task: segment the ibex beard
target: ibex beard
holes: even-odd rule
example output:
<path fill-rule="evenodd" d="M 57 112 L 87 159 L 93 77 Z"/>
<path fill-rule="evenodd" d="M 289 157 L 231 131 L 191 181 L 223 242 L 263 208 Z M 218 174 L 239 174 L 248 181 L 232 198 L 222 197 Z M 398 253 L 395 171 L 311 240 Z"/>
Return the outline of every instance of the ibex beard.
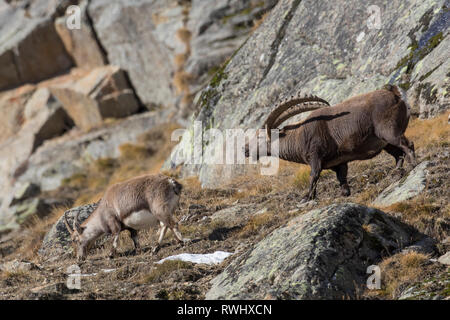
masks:
<path fill-rule="evenodd" d="M 152 251 L 154 253 L 158 251 L 168 228 L 172 230 L 177 240 L 181 243 L 187 243 L 189 239 L 182 238 L 173 214 L 177 207 L 183 186 L 174 179 L 160 174 L 157 175 L 144 175 L 113 185 L 107 189 L 97 208 L 92 213 L 81 225 L 78 221 L 78 214 L 74 217 L 72 227 L 70 225 L 65 214 L 64 221 L 66 226 L 76 247 L 77 258 L 79 262 L 85 260 L 88 249 L 98 237 L 104 234 L 111 234 L 113 238 L 113 245 L 109 257 L 115 257 L 117 248 L 120 231 L 128 230 L 134 244 L 135 252 L 141 251 L 138 239 L 138 231 L 149 228 L 160 223 L 160 230 L 158 242 Z"/>

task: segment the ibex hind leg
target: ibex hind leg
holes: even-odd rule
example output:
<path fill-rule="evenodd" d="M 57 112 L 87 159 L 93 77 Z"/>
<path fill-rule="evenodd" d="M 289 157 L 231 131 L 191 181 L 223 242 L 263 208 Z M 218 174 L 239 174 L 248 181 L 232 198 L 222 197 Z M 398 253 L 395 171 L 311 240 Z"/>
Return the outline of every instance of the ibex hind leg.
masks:
<path fill-rule="evenodd" d="M 348 167 L 347 163 L 333 167 L 331 169 L 336 172 L 336 176 L 340 184 L 341 190 L 341 194 L 344 196 L 350 196 L 350 189 L 348 185 L 347 178 L 348 171 Z"/>
<path fill-rule="evenodd" d="M 396 169 L 400 169 L 403 167 L 404 159 L 406 155 L 406 153 L 401 149 L 400 148 L 390 144 L 388 144 L 384 149 L 387 153 L 394 157 L 396 162 Z"/>
<path fill-rule="evenodd" d="M 322 170 L 322 165 L 320 160 L 319 159 L 315 159 L 310 163 L 311 169 L 310 179 L 309 190 L 307 194 L 302 201 L 308 201 L 312 200 L 316 198 L 316 192 L 318 180 L 320 176 L 320 174 Z"/>
<path fill-rule="evenodd" d="M 130 236 L 133 242 L 134 247 L 133 254 L 140 254 L 141 250 L 141 249 L 138 236 L 138 231 L 134 229 L 130 228 L 128 228 L 129 232 L 130 232 Z"/>
<path fill-rule="evenodd" d="M 401 136 L 393 137 L 388 137 L 384 138 L 384 140 L 395 147 L 399 148 L 407 157 L 410 164 L 414 167 L 416 166 L 416 159 L 415 155 L 414 144 L 407 139 L 404 135 L 399 135 Z"/>

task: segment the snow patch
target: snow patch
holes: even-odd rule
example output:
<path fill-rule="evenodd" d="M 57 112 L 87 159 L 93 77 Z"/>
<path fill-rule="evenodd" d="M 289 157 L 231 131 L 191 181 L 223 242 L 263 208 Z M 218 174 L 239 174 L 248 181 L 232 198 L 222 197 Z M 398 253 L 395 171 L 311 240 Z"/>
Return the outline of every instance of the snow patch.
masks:
<path fill-rule="evenodd" d="M 184 253 L 172 256 L 167 257 L 157 262 L 159 264 L 160 264 L 167 260 L 178 260 L 195 263 L 202 264 L 219 264 L 226 258 L 233 254 L 222 251 L 218 251 L 208 254 L 194 254 Z"/>

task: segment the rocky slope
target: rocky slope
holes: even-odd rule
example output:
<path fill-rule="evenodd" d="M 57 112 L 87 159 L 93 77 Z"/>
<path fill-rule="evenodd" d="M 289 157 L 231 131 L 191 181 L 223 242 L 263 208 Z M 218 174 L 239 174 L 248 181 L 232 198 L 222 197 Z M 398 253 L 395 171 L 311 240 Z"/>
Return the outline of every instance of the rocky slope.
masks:
<path fill-rule="evenodd" d="M 265 299 L 449 299 L 450 197 L 448 98 L 449 1 L 374 1 L 371 9 L 361 1 L 263 0 L 70 0 L 57 2 L 49 0 L 0 0 L 0 182 L 0 299 Z M 419 165 L 393 171 L 393 159 L 384 153 L 373 159 L 349 164 L 349 181 L 353 195 L 343 199 L 333 173 L 326 171 L 320 176 L 317 201 L 301 203 L 310 172 L 308 167 L 282 161 L 277 175 L 261 176 L 254 166 L 208 165 L 207 151 L 202 163 L 190 165 L 185 161 L 192 153 L 192 135 L 195 120 L 203 124 L 202 135 L 209 129 L 258 128 L 275 102 L 298 91 L 318 95 L 334 104 L 356 94 L 376 89 L 389 82 L 405 88 L 413 112 L 406 135 L 415 145 Z M 179 179 L 185 185 L 177 213 L 182 234 L 194 240 L 187 246 L 179 246 L 169 235 L 157 255 L 149 253 L 157 238 L 155 230 L 141 233 L 144 252 L 133 256 L 128 235 L 122 234 L 119 257 L 110 260 L 105 257 L 111 245 L 108 237 L 101 239 L 91 251 L 89 260 L 81 265 L 82 289 L 67 289 L 68 270 L 75 262 L 69 236 L 61 217 L 66 212 L 71 219 L 77 211 L 85 220 L 108 185 L 144 173 L 160 171 L 164 162 L 163 172 Z M 159 260 L 183 253 L 209 254 L 221 250 L 232 254 L 218 265 Z M 378 291 L 366 288 L 367 266 L 376 265 L 381 268 L 382 286 Z M 65 10 L 73 4 L 80 14 L 80 28 L 72 29 L 68 23 L 73 13 Z M 170 134 L 180 126 L 188 127 L 176 148 Z M 203 152 L 218 147 L 215 143 L 203 144 Z M 378 26 L 377 7 L 381 13 Z"/>

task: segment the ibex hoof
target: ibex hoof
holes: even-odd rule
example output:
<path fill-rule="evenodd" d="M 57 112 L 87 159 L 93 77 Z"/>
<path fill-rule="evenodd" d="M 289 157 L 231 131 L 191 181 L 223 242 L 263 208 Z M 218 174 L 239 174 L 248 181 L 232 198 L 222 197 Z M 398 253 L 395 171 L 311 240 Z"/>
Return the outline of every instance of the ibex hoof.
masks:
<path fill-rule="evenodd" d="M 342 196 L 346 197 L 350 196 L 351 193 L 348 187 L 347 188 L 343 188 L 341 191 Z"/>
<path fill-rule="evenodd" d="M 152 252 L 151 250 L 152 255 L 156 254 L 160 249 L 160 248 L 159 244 L 158 246 L 153 247 Z"/>
<path fill-rule="evenodd" d="M 191 239 L 187 238 L 183 238 L 181 242 L 179 242 L 183 245 L 187 245 L 191 243 L 192 241 Z"/>

